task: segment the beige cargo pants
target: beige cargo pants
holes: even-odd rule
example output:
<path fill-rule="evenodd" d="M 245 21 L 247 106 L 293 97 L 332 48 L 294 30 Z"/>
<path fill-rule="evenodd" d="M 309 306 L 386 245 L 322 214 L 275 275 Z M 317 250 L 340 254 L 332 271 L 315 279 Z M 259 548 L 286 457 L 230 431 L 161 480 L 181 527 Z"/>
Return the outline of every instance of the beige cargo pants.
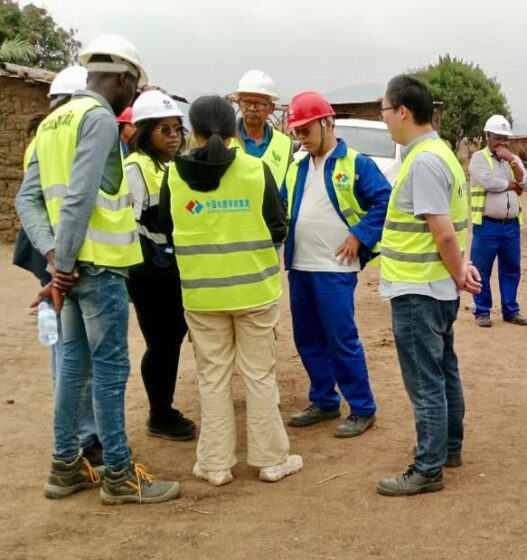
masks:
<path fill-rule="evenodd" d="M 236 434 L 232 387 L 232 381 L 235 361 L 241 370 L 246 389 L 248 462 L 251 466 L 264 467 L 279 464 L 286 460 L 289 452 L 289 442 L 277 404 L 277 387 L 275 373 L 277 354 L 275 331 L 279 318 L 279 303 L 274 303 L 246 310 L 218 312 L 184 312 L 194 348 L 199 378 L 199 387 L 201 399 L 201 427 L 197 450 L 197 461 L 202 470 L 218 470 L 229 469 L 236 464 Z"/>

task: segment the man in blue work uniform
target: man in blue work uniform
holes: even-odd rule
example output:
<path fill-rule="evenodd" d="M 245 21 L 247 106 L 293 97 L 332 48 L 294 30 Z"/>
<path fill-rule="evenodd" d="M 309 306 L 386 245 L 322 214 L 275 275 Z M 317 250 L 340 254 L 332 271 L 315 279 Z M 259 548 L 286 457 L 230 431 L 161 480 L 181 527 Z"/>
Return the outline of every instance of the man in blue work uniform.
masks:
<path fill-rule="evenodd" d="M 354 293 L 357 283 L 357 273 L 377 252 L 391 190 L 389 183 L 372 160 L 347 147 L 345 142 L 336 138 L 333 121 L 334 111 L 325 98 L 314 92 L 304 92 L 294 97 L 287 112 L 288 124 L 310 155 L 292 164 L 287 174 L 284 192 L 287 196 L 290 220 L 290 230 L 285 249 L 285 266 L 289 271 L 290 297 L 295 344 L 310 378 L 309 407 L 289 419 L 289 426 L 303 427 L 340 416 L 340 397 L 335 385 L 349 404 L 350 413 L 345 422 L 338 426 L 333 434 L 337 437 L 351 437 L 360 435 L 374 424 L 376 407 L 369 382 L 366 360 L 354 317 Z"/>

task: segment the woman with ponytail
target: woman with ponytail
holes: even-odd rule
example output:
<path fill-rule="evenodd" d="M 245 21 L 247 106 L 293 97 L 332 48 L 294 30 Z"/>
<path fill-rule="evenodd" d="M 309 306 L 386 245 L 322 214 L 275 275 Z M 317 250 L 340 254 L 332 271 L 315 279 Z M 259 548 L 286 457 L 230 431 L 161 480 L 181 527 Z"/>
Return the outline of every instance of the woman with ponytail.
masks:
<path fill-rule="evenodd" d="M 191 105 L 189 116 L 196 148 L 187 155 L 175 157 L 161 195 L 161 213 L 166 229 L 172 233 L 176 257 L 181 276 L 184 308 L 197 362 L 202 416 L 194 475 L 218 486 L 233 481 L 232 468 L 236 463 L 236 436 L 232 386 L 235 362 L 239 367 L 244 381 L 247 409 L 247 456 L 249 464 L 258 468 L 261 481 L 274 482 L 299 471 L 303 465 L 301 456 L 289 454 L 289 441 L 278 409 L 275 369 L 277 359 L 276 328 L 279 318 L 279 300 L 281 293 L 279 260 L 274 244 L 282 242 L 286 234 L 286 214 L 270 169 L 260 160 L 228 146 L 235 133 L 235 114 L 231 105 L 220 96 L 203 96 Z"/>
<path fill-rule="evenodd" d="M 183 114 L 175 101 L 167 95 L 157 90 L 152 90 L 139 95 L 132 108 L 132 121 L 136 129 L 129 142 L 130 153 L 125 162 L 128 183 L 134 199 L 134 210 L 139 232 L 144 262 L 129 271 L 128 289 L 147 348 L 141 361 L 141 371 L 150 406 L 150 413 L 147 422 L 147 435 L 178 441 L 194 439 L 195 424 L 172 407 L 174 397 L 181 345 L 187 330 L 182 308 L 180 279 L 171 244 L 166 236 L 157 227 L 160 190 L 164 174 L 171 163 L 172 156 L 184 149 L 184 141 L 182 121 Z"/>

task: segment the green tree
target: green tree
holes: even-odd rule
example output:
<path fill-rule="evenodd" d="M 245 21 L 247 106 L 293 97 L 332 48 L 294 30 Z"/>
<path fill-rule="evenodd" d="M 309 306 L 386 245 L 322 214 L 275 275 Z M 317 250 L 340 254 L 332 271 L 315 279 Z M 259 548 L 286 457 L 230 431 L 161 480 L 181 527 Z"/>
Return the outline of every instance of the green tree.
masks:
<path fill-rule="evenodd" d="M 36 53 L 34 47 L 27 41 L 19 37 L 21 36 L 17 36 L 13 39 L 5 39 L 0 46 L 0 61 L 21 64 L 30 64 L 36 57 Z"/>
<path fill-rule="evenodd" d="M 456 58 L 448 54 L 440 57 L 437 63 L 412 71 L 416 75 L 428 83 L 435 101 L 442 101 L 444 105 L 441 121 L 441 135 L 449 141 L 457 151 L 460 141 L 465 137 L 472 139 L 482 135 L 485 121 L 493 114 L 501 114 L 511 120 L 511 112 L 506 98 L 496 78 L 489 78 L 479 66 Z"/>
<path fill-rule="evenodd" d="M 51 70 L 59 70 L 69 63 L 75 61 L 79 52 L 80 42 L 75 39 L 75 30 L 71 29 L 67 30 L 58 26 L 46 9 L 29 4 L 20 9 L 18 2 L 11 0 L 0 0 L 0 46 L 6 41 L 24 41 L 32 47 L 35 55 L 31 63 L 38 67 Z M 22 57 L 17 60 L 8 60 L 12 62 L 28 63 L 27 59 Z"/>

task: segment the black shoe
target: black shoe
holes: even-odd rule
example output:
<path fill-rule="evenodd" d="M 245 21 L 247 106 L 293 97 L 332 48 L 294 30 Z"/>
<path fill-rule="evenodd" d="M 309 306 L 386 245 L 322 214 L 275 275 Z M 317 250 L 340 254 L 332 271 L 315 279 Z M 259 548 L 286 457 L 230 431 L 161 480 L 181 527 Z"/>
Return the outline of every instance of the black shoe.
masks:
<path fill-rule="evenodd" d="M 377 486 L 378 493 L 387 496 L 407 496 L 422 493 L 438 491 L 444 488 L 443 477 L 441 472 L 434 476 L 429 477 L 421 474 L 415 469 L 415 465 L 410 465 L 408 469 L 404 473 L 380 480 Z"/>
<path fill-rule="evenodd" d="M 168 416 L 161 418 L 157 418 L 150 416 L 147 422 L 147 434 L 154 437 L 158 437 L 174 441 L 188 441 L 194 439 L 195 435 L 195 423 L 189 419 L 185 418 L 181 412 L 177 410 L 172 410 Z"/>
<path fill-rule="evenodd" d="M 454 468 L 462 466 L 462 460 L 461 453 L 457 453 L 455 454 L 451 454 L 447 455 L 447 459 L 445 463 L 444 462 L 444 467 L 450 468 Z"/>
<path fill-rule="evenodd" d="M 93 443 L 82 450 L 82 456 L 88 460 L 93 467 L 99 467 L 104 465 L 102 454 L 102 446 L 100 442 L 96 436 L 94 443 Z"/>
<path fill-rule="evenodd" d="M 358 416 L 350 414 L 346 420 L 335 429 L 334 436 L 338 438 L 346 438 L 359 436 L 371 427 L 375 422 L 375 415 L 367 416 Z"/>

